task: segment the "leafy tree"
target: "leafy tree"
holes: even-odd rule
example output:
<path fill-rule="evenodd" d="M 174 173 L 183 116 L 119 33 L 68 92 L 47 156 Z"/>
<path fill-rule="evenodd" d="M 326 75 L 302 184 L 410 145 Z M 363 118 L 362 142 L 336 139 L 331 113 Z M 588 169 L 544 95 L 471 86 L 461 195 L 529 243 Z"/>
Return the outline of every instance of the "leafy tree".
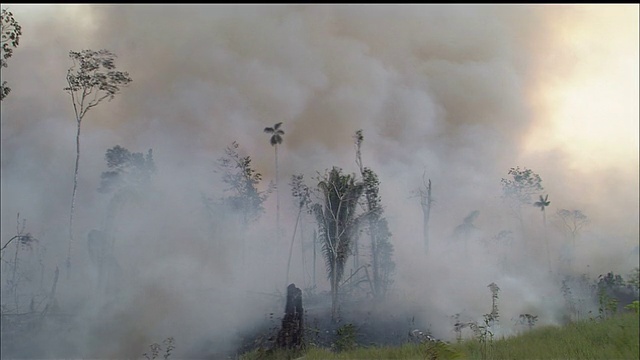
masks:
<path fill-rule="evenodd" d="M 113 148 L 106 150 L 105 159 L 110 170 L 106 171 L 101 174 L 101 184 L 98 191 L 104 193 L 115 191 L 122 188 L 133 187 L 142 187 L 148 185 L 155 170 L 155 166 L 153 158 L 152 149 L 149 149 L 146 155 L 139 153 L 133 153 L 117 144 Z"/>
<path fill-rule="evenodd" d="M 541 183 L 542 181 L 540 176 L 529 169 L 516 167 L 509 170 L 508 174 L 512 176 L 512 179 L 502 179 L 501 181 L 503 189 L 503 193 L 504 197 L 512 198 L 516 200 L 521 204 L 531 204 L 531 197 L 535 194 L 543 190 Z"/>
<path fill-rule="evenodd" d="M 542 181 L 541 177 L 530 169 L 517 167 L 510 169 L 508 173 L 511 177 L 510 179 L 501 178 L 501 182 L 503 191 L 503 198 L 511 208 L 513 214 L 519 221 L 522 233 L 524 234 L 524 225 L 522 215 L 522 205 L 528 205 L 532 204 L 531 199 L 533 195 L 538 194 L 543 191 Z"/>
<path fill-rule="evenodd" d="M 473 233 L 478 228 L 474 225 L 474 221 L 478 218 L 480 212 L 478 210 L 474 210 L 467 215 L 463 220 L 462 224 L 458 225 L 454 230 L 453 234 L 455 239 L 463 242 L 464 246 L 464 253 L 466 257 L 468 254 L 468 241 Z"/>
<path fill-rule="evenodd" d="M 258 220 L 264 212 L 263 204 L 273 189 L 272 183 L 266 191 L 258 191 L 258 186 L 262 180 L 262 175 L 253 168 L 251 164 L 252 160 L 250 156 L 242 156 L 239 152 L 239 144 L 234 141 L 231 146 L 228 146 L 225 151 L 225 156 L 218 159 L 218 164 L 222 174 L 222 180 L 229 187 L 224 190 L 230 195 L 222 198 L 223 204 L 235 214 L 240 216 L 242 223 L 245 227 Z M 245 241 L 243 236 L 241 247 L 243 263 L 245 256 Z"/>
<path fill-rule="evenodd" d="M 283 140 L 282 135 L 284 135 L 284 131 L 280 128 L 283 122 L 279 122 L 272 127 L 268 127 L 264 128 L 264 132 L 272 135 L 270 138 L 270 145 L 274 146 L 275 152 L 275 159 L 276 181 L 276 200 L 277 204 L 276 223 L 277 233 L 279 237 L 280 231 L 280 225 L 279 212 L 280 206 L 279 193 L 278 162 L 278 145 L 282 143 Z"/>
<path fill-rule="evenodd" d="M 69 241 L 67 261 L 67 269 L 70 270 L 73 238 L 73 220 L 80 154 L 80 141 L 81 123 L 88 111 L 106 99 L 111 100 L 119 93 L 121 87 L 127 86 L 132 80 L 127 72 L 116 71 L 114 62 L 116 55 L 105 49 L 97 51 L 89 50 L 83 50 L 79 52 L 70 51 L 69 56 L 74 64 L 68 70 L 66 78 L 68 87 L 62 89 L 70 95 L 77 125 L 76 144 L 76 157 L 74 175 L 74 181 L 71 205 L 69 229 Z"/>
<path fill-rule="evenodd" d="M 115 235 L 114 227 L 117 214 L 127 203 L 141 196 L 151 183 L 151 179 L 156 169 L 151 148 L 146 155 L 139 153 L 134 153 L 119 145 L 106 150 L 105 157 L 108 169 L 101 174 L 101 182 L 98 192 L 106 194 L 113 194 L 108 204 L 106 220 L 102 231 L 92 230 L 89 234 L 88 242 L 90 255 L 98 267 L 98 285 L 102 291 L 115 286 L 113 270 L 118 268 L 114 253 Z"/>
<path fill-rule="evenodd" d="M 7 61 L 13 54 L 13 50 L 18 47 L 20 37 L 22 33 L 20 24 L 15 19 L 12 13 L 6 9 L 2 9 L 0 18 L 1 26 L 0 45 L 2 53 L 0 60 L 0 68 L 8 67 Z M 7 86 L 7 82 L 4 80 L 0 86 L 0 100 L 3 100 L 10 93 L 11 89 Z"/>
<path fill-rule="evenodd" d="M 250 156 L 242 156 L 239 152 L 239 144 L 234 141 L 231 146 L 226 148 L 224 157 L 219 158 L 218 162 L 223 174 L 223 182 L 229 186 L 225 191 L 231 194 L 222 200 L 232 210 L 242 215 L 243 224 L 247 225 L 259 219 L 264 210 L 263 203 L 267 199 L 268 194 L 272 192 L 273 186 L 270 186 L 268 190 L 264 191 L 259 191 L 257 187 L 262 180 L 262 174 L 256 171 L 251 164 L 252 160 Z"/>
<path fill-rule="evenodd" d="M 321 193 L 321 203 L 315 203 L 312 207 L 316 217 L 326 267 L 331 287 L 332 303 L 332 321 L 338 321 L 338 298 L 340 283 L 344 273 L 345 264 L 352 248 L 354 235 L 357 230 L 362 217 L 357 215 L 357 207 L 359 199 L 365 188 L 363 183 L 355 181 L 355 175 L 343 175 L 340 168 L 335 167 L 319 181 L 318 187 Z"/>
<path fill-rule="evenodd" d="M 575 247 L 575 241 L 579 234 L 580 230 L 589 224 L 589 218 L 582 211 L 578 210 L 573 210 L 561 209 L 556 212 L 557 217 L 560 221 L 561 227 L 568 233 L 571 238 L 573 247 Z"/>

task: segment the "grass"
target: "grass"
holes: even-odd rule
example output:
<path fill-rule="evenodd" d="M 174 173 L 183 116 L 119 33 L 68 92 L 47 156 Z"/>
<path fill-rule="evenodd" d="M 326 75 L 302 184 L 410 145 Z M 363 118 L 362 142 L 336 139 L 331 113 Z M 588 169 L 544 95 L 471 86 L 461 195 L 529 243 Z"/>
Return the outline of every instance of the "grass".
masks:
<path fill-rule="evenodd" d="M 584 360 L 595 359 L 611 360 L 616 359 L 640 359 L 639 335 L 640 331 L 638 313 L 624 313 L 603 321 L 589 320 L 573 323 L 563 327 L 540 327 L 519 336 L 497 340 L 488 345 L 488 350 L 483 353 L 479 341 L 469 340 L 456 344 L 434 346 L 433 344 L 407 344 L 396 347 L 380 347 L 362 348 L 336 353 L 324 349 L 310 348 L 304 353 L 291 353 L 284 351 L 269 353 L 255 351 L 240 357 L 244 360 L 293 359 L 315 360 L 346 359 L 497 359 L 576 359 Z"/>

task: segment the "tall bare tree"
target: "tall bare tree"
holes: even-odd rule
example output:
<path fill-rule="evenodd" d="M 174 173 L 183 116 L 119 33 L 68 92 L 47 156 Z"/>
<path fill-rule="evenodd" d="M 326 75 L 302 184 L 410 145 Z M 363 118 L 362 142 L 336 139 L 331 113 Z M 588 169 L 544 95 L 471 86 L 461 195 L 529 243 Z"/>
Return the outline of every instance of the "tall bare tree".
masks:
<path fill-rule="evenodd" d="M 279 187 L 278 164 L 278 145 L 282 143 L 283 139 L 282 137 L 285 133 L 281 128 L 282 122 L 278 122 L 272 127 L 265 127 L 264 132 L 272 135 L 270 138 L 270 143 L 275 149 L 275 160 L 276 182 L 276 202 L 277 208 L 276 219 L 277 235 L 279 238 L 280 232 L 280 208 Z"/>
<path fill-rule="evenodd" d="M 77 127 L 76 142 L 76 157 L 70 215 L 68 253 L 66 264 L 68 275 L 71 263 L 73 236 L 73 224 L 80 153 L 80 142 L 81 124 L 88 111 L 106 99 L 111 100 L 119 93 L 121 87 L 127 86 L 132 80 L 127 72 L 116 71 L 114 62 L 116 55 L 109 51 L 104 49 L 96 51 L 90 50 L 70 51 L 69 56 L 74 64 L 68 70 L 66 78 L 68 86 L 64 89 L 71 97 Z"/>

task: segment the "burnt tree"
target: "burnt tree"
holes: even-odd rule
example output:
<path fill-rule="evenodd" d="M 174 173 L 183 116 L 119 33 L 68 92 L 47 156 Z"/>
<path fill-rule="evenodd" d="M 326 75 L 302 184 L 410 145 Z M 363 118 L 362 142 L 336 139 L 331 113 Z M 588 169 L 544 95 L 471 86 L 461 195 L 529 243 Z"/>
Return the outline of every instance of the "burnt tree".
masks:
<path fill-rule="evenodd" d="M 276 346 L 279 348 L 294 349 L 301 349 L 303 345 L 304 326 L 303 322 L 302 291 L 292 283 L 287 288 L 287 296 L 285 308 L 285 314 L 282 323 L 282 327 L 278 333 L 276 341 Z"/>

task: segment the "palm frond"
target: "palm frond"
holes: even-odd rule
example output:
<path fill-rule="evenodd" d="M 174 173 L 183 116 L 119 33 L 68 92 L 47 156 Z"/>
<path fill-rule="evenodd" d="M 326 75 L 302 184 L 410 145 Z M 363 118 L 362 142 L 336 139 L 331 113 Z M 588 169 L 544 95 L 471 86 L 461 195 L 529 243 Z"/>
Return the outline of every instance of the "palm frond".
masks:
<path fill-rule="evenodd" d="M 283 123 L 284 122 L 280 122 L 274 125 L 274 130 L 278 130 L 279 128 Z"/>
<path fill-rule="evenodd" d="M 274 133 L 275 130 L 273 128 L 269 127 L 265 127 L 264 130 L 265 133 Z"/>

